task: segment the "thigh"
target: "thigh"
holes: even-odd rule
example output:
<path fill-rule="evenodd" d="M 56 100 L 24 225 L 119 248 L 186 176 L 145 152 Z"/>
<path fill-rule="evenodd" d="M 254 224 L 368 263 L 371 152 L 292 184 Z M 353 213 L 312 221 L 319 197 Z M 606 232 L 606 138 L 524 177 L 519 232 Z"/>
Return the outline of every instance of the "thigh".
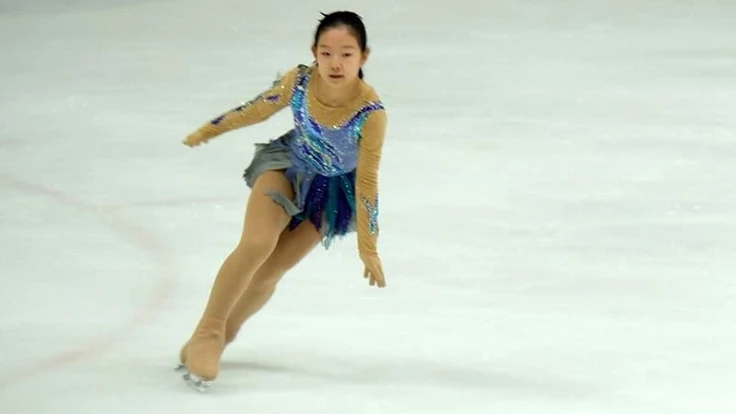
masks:
<path fill-rule="evenodd" d="M 284 229 L 288 225 L 290 218 L 281 204 L 275 202 L 269 194 L 271 192 L 279 192 L 288 198 L 293 198 L 293 190 L 283 171 L 267 171 L 258 177 L 254 184 L 247 203 L 242 235 L 241 243 L 257 240 L 266 239 L 275 243 Z"/>

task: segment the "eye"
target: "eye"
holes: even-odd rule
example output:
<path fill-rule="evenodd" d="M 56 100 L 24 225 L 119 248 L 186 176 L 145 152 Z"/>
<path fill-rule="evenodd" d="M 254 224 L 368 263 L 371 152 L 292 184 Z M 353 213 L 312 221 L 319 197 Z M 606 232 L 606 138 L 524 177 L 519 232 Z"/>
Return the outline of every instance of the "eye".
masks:
<path fill-rule="evenodd" d="M 320 53 L 322 54 L 320 55 L 324 56 L 328 56 L 331 54 L 328 52 L 324 51 Z"/>
<path fill-rule="evenodd" d="M 343 56 L 346 57 L 350 57 L 354 54 L 350 53 L 344 53 Z"/>

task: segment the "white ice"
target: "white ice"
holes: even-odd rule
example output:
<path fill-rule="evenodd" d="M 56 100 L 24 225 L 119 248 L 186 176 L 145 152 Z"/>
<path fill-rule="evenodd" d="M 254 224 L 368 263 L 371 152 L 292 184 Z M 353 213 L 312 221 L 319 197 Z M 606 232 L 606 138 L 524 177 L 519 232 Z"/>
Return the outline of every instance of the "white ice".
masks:
<path fill-rule="evenodd" d="M 733 413 L 736 409 L 736 283 L 734 279 L 736 234 L 736 3 L 731 0 L 693 2 L 684 0 L 372 1 L 243 1 L 1 0 L 0 15 L 0 412 L 5 413 L 542 413 Z M 208 396 L 190 390 L 172 368 L 204 305 L 215 272 L 238 238 L 248 191 L 240 177 L 257 143 L 273 138 L 291 126 L 288 109 L 267 122 L 223 135 L 205 147 L 187 149 L 180 141 L 203 122 L 266 89 L 279 72 L 312 60 L 308 49 L 320 10 L 353 9 L 364 15 L 373 51 L 365 73 L 389 108 L 390 124 L 381 172 L 381 253 L 389 285 L 383 291 L 366 285 L 352 236 L 327 250 L 319 249 L 285 278 L 272 302 L 250 322 L 224 356 L 222 374 Z"/>

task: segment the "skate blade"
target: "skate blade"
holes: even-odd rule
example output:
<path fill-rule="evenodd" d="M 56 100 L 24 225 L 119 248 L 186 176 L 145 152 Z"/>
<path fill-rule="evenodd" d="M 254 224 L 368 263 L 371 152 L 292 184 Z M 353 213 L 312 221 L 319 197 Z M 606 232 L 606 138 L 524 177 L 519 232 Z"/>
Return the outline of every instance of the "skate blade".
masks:
<path fill-rule="evenodd" d="M 202 379 L 196 375 L 189 372 L 187 372 L 182 377 L 187 384 L 191 387 L 200 392 L 206 392 L 210 388 L 212 381 Z"/>

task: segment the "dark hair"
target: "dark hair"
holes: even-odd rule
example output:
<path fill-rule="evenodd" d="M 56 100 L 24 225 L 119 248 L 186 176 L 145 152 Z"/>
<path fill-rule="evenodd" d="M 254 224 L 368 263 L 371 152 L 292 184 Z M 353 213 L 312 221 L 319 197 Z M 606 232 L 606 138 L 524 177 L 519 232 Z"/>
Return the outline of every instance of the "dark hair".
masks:
<path fill-rule="evenodd" d="M 342 26 L 346 26 L 357 41 L 362 52 L 365 52 L 367 48 L 367 33 L 361 17 L 356 13 L 348 11 L 339 11 L 328 14 L 321 13 L 323 17 L 320 21 L 315 33 L 313 46 L 316 47 L 320 36 L 325 30 Z M 364 75 L 361 67 L 358 78 L 363 79 Z"/>

